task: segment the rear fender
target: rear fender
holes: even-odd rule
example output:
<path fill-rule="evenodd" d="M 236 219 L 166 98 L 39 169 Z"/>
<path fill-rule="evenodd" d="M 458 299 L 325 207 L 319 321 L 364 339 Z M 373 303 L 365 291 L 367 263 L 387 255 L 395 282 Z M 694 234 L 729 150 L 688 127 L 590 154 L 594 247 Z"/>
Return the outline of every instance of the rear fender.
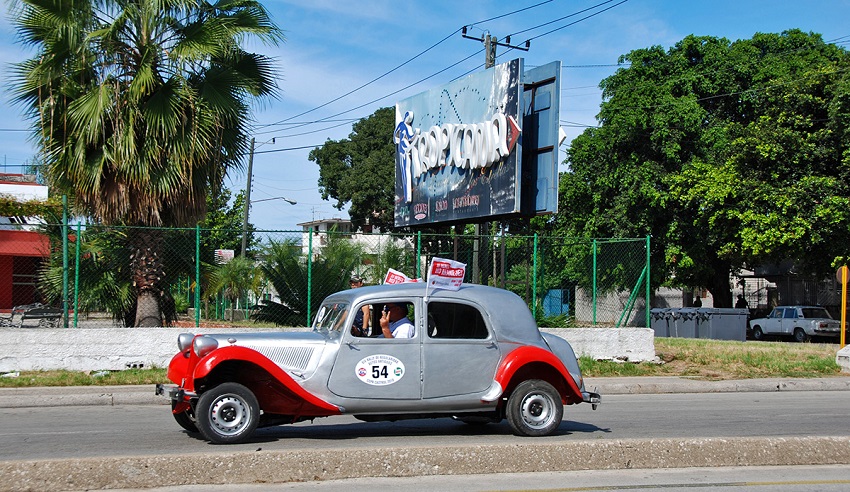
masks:
<path fill-rule="evenodd" d="M 579 403 L 583 401 L 582 393 L 567 369 L 558 357 L 547 350 L 532 346 L 522 346 L 511 352 L 505 357 L 497 371 L 494 379 L 507 393 L 522 380 L 531 379 L 542 379 L 549 382 L 558 389 L 565 404 Z"/>

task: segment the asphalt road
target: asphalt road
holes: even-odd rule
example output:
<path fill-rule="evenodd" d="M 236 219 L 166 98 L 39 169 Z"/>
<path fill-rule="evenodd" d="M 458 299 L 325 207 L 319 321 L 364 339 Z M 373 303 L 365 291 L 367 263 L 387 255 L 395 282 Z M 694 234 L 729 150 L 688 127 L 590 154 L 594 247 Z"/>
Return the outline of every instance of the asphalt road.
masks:
<path fill-rule="evenodd" d="M 602 440 L 684 438 L 850 436 L 847 417 L 850 406 L 850 391 L 803 392 L 687 394 L 609 395 L 595 412 L 586 404 L 565 407 L 565 418 L 556 435 L 542 438 L 522 438 L 513 436 L 506 422 L 477 427 L 446 419 L 434 419 L 365 423 L 348 416 L 331 417 L 292 425 L 260 429 L 249 443 L 239 445 L 215 446 L 183 431 L 174 421 L 167 406 L 154 405 L 83 406 L 0 409 L 0 461 L 146 455 L 167 455 L 206 452 L 278 450 L 362 449 L 365 461 L 372 449 L 403 446 L 460 446 L 479 445 L 548 444 L 586 440 Z"/>

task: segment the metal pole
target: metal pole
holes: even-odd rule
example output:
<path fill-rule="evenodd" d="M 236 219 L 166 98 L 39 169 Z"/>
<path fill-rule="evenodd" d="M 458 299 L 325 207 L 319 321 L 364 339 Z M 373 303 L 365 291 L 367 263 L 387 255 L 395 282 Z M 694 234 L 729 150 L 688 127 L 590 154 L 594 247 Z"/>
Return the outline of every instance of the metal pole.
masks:
<path fill-rule="evenodd" d="M 79 283 L 80 266 L 81 246 L 81 225 L 79 222 L 76 227 L 75 256 L 75 273 L 74 296 L 74 316 L 73 325 L 76 329 L 78 326 L 78 317 Z"/>
<path fill-rule="evenodd" d="M 65 329 L 69 327 L 68 310 L 69 312 L 69 272 L 68 249 L 68 202 L 67 195 L 63 195 L 62 200 L 63 209 L 62 228 L 63 266 L 63 287 L 62 291 L 63 307 L 63 321 Z"/>
<path fill-rule="evenodd" d="M 308 268 L 307 291 L 307 315 L 306 326 L 309 327 L 311 326 L 310 319 L 311 321 L 311 302 L 312 268 L 312 245 L 313 229 L 312 227 L 309 228 L 308 249 Z"/>
<path fill-rule="evenodd" d="M 532 314 L 536 319 L 537 309 L 537 275 L 538 253 L 538 235 L 537 233 L 534 234 L 533 251 L 533 278 L 532 307 Z"/>
<path fill-rule="evenodd" d="M 645 319 L 647 328 L 651 327 L 650 318 L 650 304 L 651 298 L 650 275 L 650 261 L 651 257 L 650 250 L 650 235 L 646 235 L 646 274 L 645 278 L 646 284 Z"/>
<path fill-rule="evenodd" d="M 199 327 L 200 313 L 201 306 L 200 305 L 200 230 L 200 226 L 196 223 L 195 233 L 196 231 L 195 272 L 195 293 L 194 297 L 195 301 L 195 324 L 196 328 Z"/>
<path fill-rule="evenodd" d="M 592 325 L 595 326 L 596 324 L 597 306 L 597 241 L 598 240 L 594 239 L 592 245 L 592 315 Z"/>
<path fill-rule="evenodd" d="M 417 279 L 422 278 L 422 274 L 421 269 L 422 271 L 421 252 L 421 231 L 417 231 L 417 249 L 416 272 L 415 274 Z"/>
<path fill-rule="evenodd" d="M 249 212 L 251 202 L 252 174 L 252 169 L 255 144 L 255 138 L 251 139 L 250 147 L 247 171 L 247 177 L 245 201 L 244 208 L 242 230 L 241 254 L 245 257 L 247 245 L 247 236 Z"/>
<path fill-rule="evenodd" d="M 846 318 L 847 296 L 848 268 L 846 265 L 841 268 L 842 278 L 842 296 L 841 323 L 840 344 L 840 348 L 844 348 L 846 340 Z"/>

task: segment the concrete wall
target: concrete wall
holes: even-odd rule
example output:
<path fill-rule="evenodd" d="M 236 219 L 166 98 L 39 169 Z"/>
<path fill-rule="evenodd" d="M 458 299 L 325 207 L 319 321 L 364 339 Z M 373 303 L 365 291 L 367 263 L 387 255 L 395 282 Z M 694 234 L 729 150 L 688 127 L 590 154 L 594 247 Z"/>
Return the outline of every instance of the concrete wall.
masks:
<path fill-rule="evenodd" d="M 181 328 L 44 329 L 38 328 L 0 328 L 0 372 L 65 369 L 78 371 L 121 370 L 131 367 L 165 367 L 177 351 L 177 338 L 179 333 L 191 331 L 201 333 L 250 332 L 276 331 L 272 328 L 260 329 L 202 328 L 196 330 Z M 543 329 L 570 341 L 577 355 L 586 355 L 599 359 L 617 359 L 633 361 L 646 361 L 655 359 L 653 330 L 647 328 L 572 328 L 568 329 Z"/>

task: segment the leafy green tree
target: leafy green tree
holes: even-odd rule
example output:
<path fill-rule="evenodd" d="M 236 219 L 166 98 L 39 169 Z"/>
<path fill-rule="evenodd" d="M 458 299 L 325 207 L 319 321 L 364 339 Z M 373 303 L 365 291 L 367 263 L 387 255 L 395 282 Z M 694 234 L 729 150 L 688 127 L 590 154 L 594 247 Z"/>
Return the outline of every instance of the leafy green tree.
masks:
<path fill-rule="evenodd" d="M 239 254 L 241 247 L 242 228 L 244 215 L 245 199 L 245 191 L 240 191 L 230 204 L 232 194 L 230 190 L 223 187 L 216 195 L 207 195 L 207 212 L 204 218 L 199 224 L 201 229 L 201 262 L 211 264 L 215 261 L 213 252 L 217 249 L 230 249 Z M 248 223 L 248 237 L 250 242 L 255 227 Z"/>
<path fill-rule="evenodd" d="M 95 225 L 86 225 L 79 236 L 73 226 L 69 232 L 70 245 L 69 270 L 72 279 L 77 278 L 79 282 L 78 288 L 69 294 L 72 309 L 75 301 L 79 313 L 85 315 L 92 312 L 110 312 L 115 321 L 127 326 L 132 325 L 136 315 L 136 298 L 132 284 L 132 272 L 126 258 L 128 236 L 126 228 L 120 228 Z M 163 253 L 163 263 L 166 274 L 160 281 L 165 288 L 161 296 L 162 315 L 168 325 L 176 320 L 175 300 L 171 293 L 171 287 L 185 279 L 186 272 L 191 271 L 193 265 L 183 252 L 194 249 L 194 232 L 176 230 L 167 232 Z M 39 291 L 49 304 L 62 303 L 64 274 L 62 245 L 62 228 L 57 217 L 47 214 L 45 218 L 52 218 L 49 225 L 40 226 L 40 231 L 50 238 L 51 249 L 49 257 L 39 272 L 38 283 Z M 78 241 L 80 250 L 78 266 L 76 253 Z"/>
<path fill-rule="evenodd" d="M 658 46 L 636 50 L 621 57 L 621 63 L 629 64 L 601 82 L 603 95 L 598 128 L 590 128 L 573 141 L 569 153 L 570 171 L 560 177 L 560 213 L 552 225 L 559 235 L 593 237 L 629 237 L 652 236 L 652 282 L 656 286 L 664 282 L 707 287 L 719 307 L 732 306 L 729 275 L 745 267 L 792 258 L 804 274 L 824 275 L 850 238 L 850 138 L 848 54 L 844 49 L 824 42 L 819 35 L 793 30 L 778 34 L 756 34 L 752 39 L 730 42 L 724 38 L 688 36 L 667 51 Z"/>
<path fill-rule="evenodd" d="M 260 3 L 254 0 L 211 3 L 199 0 L 21 0 L 12 16 L 21 41 L 35 49 L 34 57 L 15 66 L 14 92 L 33 122 L 35 139 L 43 156 L 47 181 L 56 191 L 74 197 L 75 213 L 103 224 L 129 226 L 127 241 L 137 310 L 133 325 L 156 326 L 163 324 L 160 301 L 166 289 L 163 256 L 164 232 L 150 227 L 194 225 L 204 215 L 208 190 L 217 190 L 229 169 L 239 165 L 248 148 L 247 125 L 250 99 L 275 95 L 275 71 L 269 58 L 244 51 L 242 44 L 253 38 L 276 44 L 283 37 Z"/>
<path fill-rule="evenodd" d="M 336 141 L 330 140 L 310 152 L 309 159 L 320 166 L 319 189 L 324 199 L 332 198 L 336 200 L 335 208 L 341 209 L 346 203 L 350 203 L 349 212 L 352 223 L 355 227 L 370 225 L 379 227 L 383 230 L 389 230 L 394 223 L 395 149 L 392 136 L 395 122 L 394 108 L 381 108 L 368 117 L 354 123 L 349 138 Z"/>
<path fill-rule="evenodd" d="M 237 301 L 244 298 L 248 292 L 259 293 L 262 282 L 262 276 L 260 270 L 255 264 L 253 260 L 243 256 L 237 256 L 231 260 L 218 266 L 211 274 L 211 283 L 209 291 L 211 295 L 221 294 L 230 301 L 230 321 L 234 321 L 234 312 Z"/>

